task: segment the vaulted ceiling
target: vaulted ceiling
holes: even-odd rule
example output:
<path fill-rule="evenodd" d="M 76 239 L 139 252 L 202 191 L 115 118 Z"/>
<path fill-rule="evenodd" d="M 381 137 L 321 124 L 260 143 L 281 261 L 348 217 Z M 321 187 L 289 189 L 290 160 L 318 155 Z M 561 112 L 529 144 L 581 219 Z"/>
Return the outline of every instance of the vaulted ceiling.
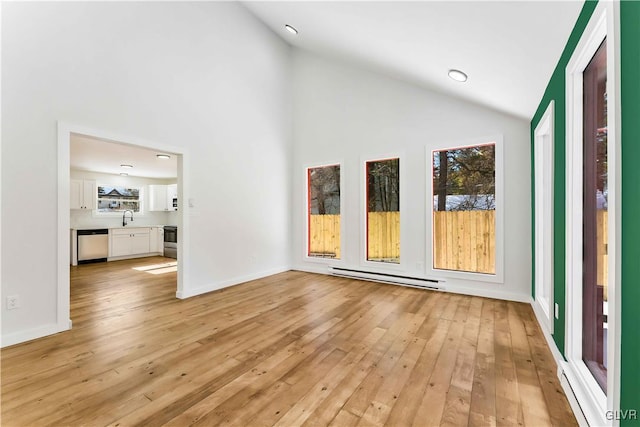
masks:
<path fill-rule="evenodd" d="M 582 7 L 581 1 L 391 1 L 387 2 L 369 1 L 342 2 L 334 1 L 270 2 L 244 2 L 243 4 L 256 16 L 292 45 L 323 55 L 351 62 L 417 85 L 458 97 L 527 119 L 532 117 Z M 447 76 L 448 69 L 463 70 L 469 77 L 466 83 L 455 82 Z M 298 35 L 291 34 L 283 28 L 286 23 L 298 29 Z"/>

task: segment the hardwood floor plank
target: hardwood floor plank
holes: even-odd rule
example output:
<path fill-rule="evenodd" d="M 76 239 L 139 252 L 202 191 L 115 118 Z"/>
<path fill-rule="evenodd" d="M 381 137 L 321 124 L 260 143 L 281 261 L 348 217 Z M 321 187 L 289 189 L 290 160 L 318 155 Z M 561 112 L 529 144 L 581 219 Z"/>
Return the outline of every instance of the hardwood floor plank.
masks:
<path fill-rule="evenodd" d="M 413 426 L 439 425 L 442 418 L 445 407 L 447 395 L 455 367 L 459 345 L 464 332 L 464 324 L 469 308 L 469 300 L 456 295 L 450 302 L 445 310 L 449 314 L 442 318 L 452 317 L 445 343 L 442 347 L 435 365 L 429 378 L 425 393 L 412 421 Z"/>
<path fill-rule="evenodd" d="M 301 337 L 291 336 L 291 342 L 287 345 L 274 347 L 272 354 L 266 353 L 257 354 L 256 359 L 243 362 L 232 359 L 236 363 L 231 362 L 233 369 L 228 368 L 220 372 L 220 376 L 208 374 L 209 381 L 195 383 L 199 387 L 188 386 L 183 396 L 177 400 L 173 397 L 167 399 L 163 398 L 153 402 L 157 410 L 152 412 L 152 416 L 142 420 L 141 424 L 161 425 L 167 423 L 171 425 L 193 425 L 205 417 L 214 409 L 238 393 L 251 394 L 250 386 L 256 382 L 262 384 L 277 380 L 281 375 L 301 360 L 305 358 L 309 351 L 317 349 L 321 344 L 317 343 L 315 348 L 310 344 L 300 347 L 301 343 L 307 341 L 313 343 L 316 338 L 326 332 L 329 328 L 337 323 L 340 319 L 334 318 L 317 327 Z M 120 423 L 128 423 L 128 419 L 123 419 Z"/>
<path fill-rule="evenodd" d="M 523 321 L 526 329 L 533 360 L 551 420 L 552 424 L 558 426 L 573 426 L 577 425 L 575 419 L 572 415 L 568 400 L 558 383 L 556 375 L 557 370 L 557 366 L 540 328 L 535 318 L 532 308 L 524 305 L 515 306 L 519 316 Z"/>
<path fill-rule="evenodd" d="M 445 426 L 467 425 L 469 417 L 471 397 L 474 377 L 475 361 L 480 323 L 482 300 L 478 298 L 472 298 L 464 323 L 465 324 L 463 334 L 458 348 L 458 352 L 454 369 L 451 378 L 451 384 L 447 393 L 443 414 L 440 425 Z"/>
<path fill-rule="evenodd" d="M 362 416 L 359 425 L 370 425 L 381 426 L 385 425 L 387 419 L 413 369 L 426 345 L 427 341 L 420 338 L 413 338 L 401 356 L 387 375 L 384 376 L 384 380 L 375 396 Z"/>
<path fill-rule="evenodd" d="M 469 426 L 496 426 L 496 379 L 494 343 L 494 306 L 495 302 L 491 300 L 487 300 L 483 303 L 481 315 L 481 320 L 475 364 L 474 375 L 471 396 Z"/>
<path fill-rule="evenodd" d="M 354 346 L 354 350 L 350 351 L 340 365 L 335 367 L 326 373 L 323 379 L 314 387 L 309 390 L 302 398 L 298 399 L 292 407 L 286 413 L 274 426 L 285 427 L 302 425 L 312 414 L 329 396 L 339 385 L 344 378 L 348 375 L 352 367 L 359 363 L 365 356 L 367 352 L 387 331 L 381 328 L 375 328 L 357 345 Z"/>
<path fill-rule="evenodd" d="M 340 349 L 336 348 L 325 357 L 317 357 L 310 360 L 302 366 L 297 366 L 294 371 L 289 371 L 300 375 L 297 379 L 297 381 L 293 381 L 291 376 L 285 376 L 285 382 L 291 386 L 287 392 L 279 391 L 272 393 L 266 393 L 266 404 L 261 406 L 258 410 L 252 413 L 246 410 L 246 407 L 241 406 L 242 416 L 236 417 L 233 421 L 232 425 L 241 427 L 249 425 L 256 426 L 273 426 L 294 406 L 299 397 L 307 393 L 314 388 L 317 388 L 317 384 L 325 377 L 326 372 L 329 372 L 342 364 L 348 353 Z"/>
<path fill-rule="evenodd" d="M 148 274 L 144 267 L 169 261 L 161 256 L 141 259 L 78 266 L 71 269 L 71 313 L 73 330 L 1 350 L 2 426 L 81 425 L 122 427 L 132 425 L 328 426 L 489 425 L 577 425 L 555 375 L 555 364 L 529 305 L 292 271 L 183 300 L 175 299 L 176 273 Z"/>
<path fill-rule="evenodd" d="M 426 380 L 432 375 L 433 369 L 446 338 L 451 321 L 432 317 L 421 327 L 420 332 L 425 330 L 424 325 L 428 323 L 432 323 L 433 327 L 428 328 L 434 331 L 429 334 L 429 338 L 407 382 L 401 391 L 396 402 L 393 406 L 387 420 L 387 424 L 392 426 L 397 425 L 408 425 L 407 420 L 413 420 L 427 388 L 430 384 Z"/>
<path fill-rule="evenodd" d="M 530 425 L 550 425 L 551 421 L 546 403 L 542 391 L 537 373 L 534 367 L 528 340 L 523 322 L 516 312 L 515 304 L 508 305 L 508 317 L 509 327 L 511 331 L 513 355 L 516 366 L 516 372 L 520 393 L 521 405 L 525 424 Z"/>
<path fill-rule="evenodd" d="M 522 411 L 519 386 L 517 380 L 515 363 L 513 359 L 511 337 L 507 315 L 508 303 L 501 301 L 496 303 L 494 314 L 495 316 L 495 333 L 494 344 L 496 376 L 496 401 L 501 403 L 496 408 L 496 424 L 500 426 L 512 426 L 518 424 L 522 418 Z"/>
<path fill-rule="evenodd" d="M 419 327 L 418 323 L 415 320 L 416 315 L 409 313 L 405 313 L 398 318 L 397 322 L 399 330 L 396 335 L 396 339 L 382 357 L 359 385 L 355 391 L 346 402 L 340 412 L 348 411 L 359 417 L 363 416 L 365 412 L 372 403 L 385 378 L 385 374 L 393 369 L 399 359 L 411 341 L 411 337 Z M 419 318 L 423 320 L 424 316 Z M 337 417 L 341 417 L 339 413 Z"/>
<path fill-rule="evenodd" d="M 381 339 L 377 341 L 361 361 L 351 367 L 349 373 L 345 378 L 336 388 L 308 418 L 303 425 L 314 426 L 329 425 L 343 408 L 348 399 L 359 389 L 360 385 L 378 365 L 390 348 L 405 325 L 403 322 L 394 322 L 389 328 Z M 339 419 L 352 419 L 352 417 L 345 415 L 341 415 Z M 384 322 L 377 326 L 380 327 L 385 324 Z"/>

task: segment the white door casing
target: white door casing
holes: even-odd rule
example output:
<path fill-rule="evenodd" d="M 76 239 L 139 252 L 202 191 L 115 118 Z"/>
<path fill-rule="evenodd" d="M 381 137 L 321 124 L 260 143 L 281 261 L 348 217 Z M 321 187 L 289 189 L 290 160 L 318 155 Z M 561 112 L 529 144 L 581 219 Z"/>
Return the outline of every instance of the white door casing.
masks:
<path fill-rule="evenodd" d="M 540 120 L 534 132 L 534 161 L 535 203 L 534 221 L 535 225 L 534 249 L 535 257 L 535 307 L 540 313 L 543 320 L 543 327 L 547 328 L 549 333 L 553 335 L 554 327 L 554 293 L 553 260 L 554 249 L 553 242 L 553 201 L 554 169 L 553 165 L 554 159 L 553 153 L 554 147 L 554 103 L 552 100 L 547 109 Z"/>

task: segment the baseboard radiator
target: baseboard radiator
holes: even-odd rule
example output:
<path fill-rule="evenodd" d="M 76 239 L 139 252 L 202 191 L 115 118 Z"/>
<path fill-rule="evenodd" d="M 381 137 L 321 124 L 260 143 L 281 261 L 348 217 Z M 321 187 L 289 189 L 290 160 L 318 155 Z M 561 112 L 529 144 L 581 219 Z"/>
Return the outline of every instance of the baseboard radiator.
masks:
<path fill-rule="evenodd" d="M 445 290 L 442 284 L 443 280 L 419 278 L 392 274 L 369 272 L 361 270 L 357 270 L 334 267 L 329 267 L 329 273 L 334 276 L 344 277 L 370 281 L 407 286 L 425 289 L 436 290 Z"/>

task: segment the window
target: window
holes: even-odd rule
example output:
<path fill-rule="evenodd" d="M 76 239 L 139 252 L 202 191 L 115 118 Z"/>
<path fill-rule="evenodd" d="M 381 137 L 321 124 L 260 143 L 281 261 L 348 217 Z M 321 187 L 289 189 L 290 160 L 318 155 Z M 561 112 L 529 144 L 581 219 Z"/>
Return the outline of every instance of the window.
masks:
<path fill-rule="evenodd" d="M 331 165 L 327 166 L 307 168 L 308 214 L 308 239 L 307 256 L 314 257 L 340 259 L 340 212 L 341 208 L 340 189 L 340 165 Z"/>
<path fill-rule="evenodd" d="M 608 210 L 607 129 L 607 56 L 605 39 L 599 47 L 583 73 L 583 228 L 582 232 L 583 244 L 582 322 L 583 326 L 582 357 L 585 364 L 605 393 L 607 392 L 607 362 L 606 358 L 607 340 L 607 326 L 606 309 L 608 298 L 607 240 L 608 220 Z"/>
<path fill-rule="evenodd" d="M 432 152 L 433 224 L 433 269 L 496 275 L 496 144 L 492 142 L 479 145 L 447 149 Z"/>
<path fill-rule="evenodd" d="M 366 162 L 366 260 L 399 264 L 400 260 L 400 215 L 399 158 L 371 161 Z"/>
<path fill-rule="evenodd" d="M 619 112 L 617 100 L 620 95 L 616 80 L 618 76 L 616 64 L 616 38 L 610 35 L 614 32 L 616 11 L 615 5 L 608 2 L 598 2 L 566 68 L 566 174 L 565 258 L 566 262 L 566 335 L 565 354 L 567 362 L 562 366 L 571 388 L 579 398 L 579 403 L 589 425 L 616 425 L 603 415 L 617 408 L 620 390 L 619 362 L 620 348 L 620 262 L 619 258 L 621 229 L 619 219 L 621 203 Z"/>
<path fill-rule="evenodd" d="M 134 212 L 141 212 L 141 188 L 131 188 L 116 186 L 98 185 L 97 190 L 97 212 L 101 213 L 118 212 L 122 212 L 126 210 L 131 210 Z"/>

